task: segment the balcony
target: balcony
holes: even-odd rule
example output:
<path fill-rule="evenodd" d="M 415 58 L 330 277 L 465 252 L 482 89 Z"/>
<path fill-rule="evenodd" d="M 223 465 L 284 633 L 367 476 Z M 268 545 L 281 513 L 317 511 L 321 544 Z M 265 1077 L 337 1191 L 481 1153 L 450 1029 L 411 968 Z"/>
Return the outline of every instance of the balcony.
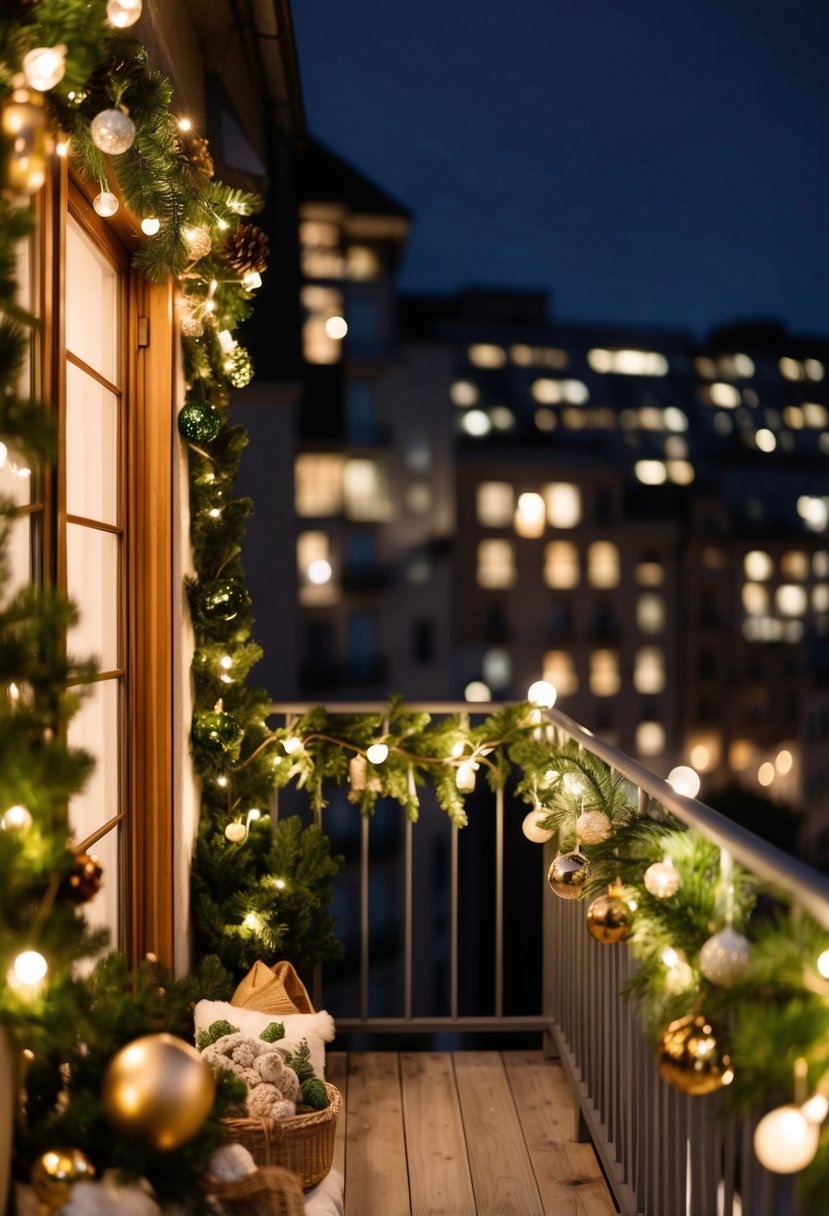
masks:
<path fill-rule="evenodd" d="M 639 967 L 625 943 L 602 945 L 585 934 L 583 901 L 556 899 L 547 888 L 546 871 L 556 853 L 555 842 L 532 846 L 512 827 L 526 809 L 487 787 L 476 791 L 468 828 L 459 831 L 441 811 L 422 802 L 420 823 L 401 822 L 397 879 L 381 889 L 371 886 L 374 832 L 384 832 L 383 809 L 359 820 L 359 836 L 346 863 L 353 902 L 349 953 L 344 966 L 314 975 L 314 1000 L 334 1013 L 339 1041 L 329 1058 L 330 1077 L 345 1095 L 335 1163 L 346 1178 L 346 1216 L 477 1216 L 612 1216 L 799 1216 L 819 1209 L 798 1207 L 795 1175 L 770 1173 L 753 1152 L 753 1133 L 764 1110 L 728 1114 L 720 1092 L 692 1097 L 666 1085 L 633 1005 L 619 996 Z M 795 924 L 803 911 L 825 930 L 829 927 L 829 881 L 693 798 L 679 795 L 659 777 L 597 738 L 558 710 L 549 710 L 540 728 L 602 760 L 633 787 L 639 814 L 671 815 L 718 851 L 723 872 L 735 864 L 786 894 Z M 481 719 L 500 706 L 410 705 L 438 716 L 463 713 Z M 385 704 L 332 704 L 331 714 L 385 713 Z M 310 707 L 294 704 L 273 707 L 291 721 Z M 397 950 L 387 940 L 389 924 L 399 922 Z M 333 803 L 319 818 L 333 826 L 338 814 Z M 285 813 L 284 793 L 271 813 Z M 538 983 L 519 984 L 532 971 Z"/>

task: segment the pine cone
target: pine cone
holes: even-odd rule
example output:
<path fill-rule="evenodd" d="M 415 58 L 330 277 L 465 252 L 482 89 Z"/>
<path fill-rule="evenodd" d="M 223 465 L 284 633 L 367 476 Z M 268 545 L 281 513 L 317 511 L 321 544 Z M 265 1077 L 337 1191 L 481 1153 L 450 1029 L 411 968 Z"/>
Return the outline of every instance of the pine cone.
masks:
<path fill-rule="evenodd" d="M 214 176 L 214 163 L 209 150 L 208 141 L 193 130 L 179 132 L 179 142 L 183 156 L 187 160 L 196 176 L 208 180 Z"/>
<path fill-rule="evenodd" d="M 261 229 L 253 225 L 240 224 L 235 231 L 225 239 L 223 250 L 225 258 L 231 267 L 241 274 L 252 272 L 260 273 L 266 270 L 269 244 L 267 236 Z"/>

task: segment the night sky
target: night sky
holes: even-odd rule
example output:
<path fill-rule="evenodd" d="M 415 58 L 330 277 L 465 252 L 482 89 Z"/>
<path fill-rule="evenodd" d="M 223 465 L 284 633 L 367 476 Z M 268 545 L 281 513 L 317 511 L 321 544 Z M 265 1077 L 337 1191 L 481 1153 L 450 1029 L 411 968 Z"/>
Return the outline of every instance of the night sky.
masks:
<path fill-rule="evenodd" d="M 400 283 L 404 289 L 436 291 L 476 283 L 550 288 L 555 315 L 568 320 L 626 321 L 704 328 L 737 317 L 778 317 L 798 329 L 829 332 L 829 5 L 826 0 L 431 0 L 406 5 L 396 0 L 294 0 L 294 16 L 308 122 L 312 131 L 415 211 L 415 225 Z"/>

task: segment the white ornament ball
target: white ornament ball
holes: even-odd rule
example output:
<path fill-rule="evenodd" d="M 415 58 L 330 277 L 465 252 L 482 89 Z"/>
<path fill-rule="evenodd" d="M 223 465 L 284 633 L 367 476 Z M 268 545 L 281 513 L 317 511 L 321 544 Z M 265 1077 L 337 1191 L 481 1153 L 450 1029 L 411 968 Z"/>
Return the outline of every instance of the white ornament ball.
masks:
<path fill-rule="evenodd" d="M 131 118 L 120 109 L 109 109 L 102 111 L 93 118 L 90 125 L 93 142 L 103 152 L 114 155 L 126 152 L 134 142 L 136 130 L 135 125 Z"/>
<path fill-rule="evenodd" d="M 235 821 L 228 824 L 225 829 L 225 835 L 228 840 L 234 843 L 240 842 L 244 840 L 247 834 L 245 824 L 240 821 Z"/>
<path fill-rule="evenodd" d="M 106 218 L 112 216 L 118 209 L 119 205 L 117 197 L 112 193 L 108 191 L 101 191 L 95 198 L 93 202 L 93 206 L 96 213 L 100 216 Z"/>
<path fill-rule="evenodd" d="M 802 1170 L 812 1161 L 817 1151 L 820 1137 L 820 1127 L 807 1119 L 799 1108 L 790 1104 L 775 1109 L 762 1118 L 755 1129 L 754 1138 L 754 1148 L 757 1158 L 765 1168 L 775 1173 L 788 1174 Z"/>
<path fill-rule="evenodd" d="M 107 18 L 111 26 L 117 29 L 125 29 L 136 23 L 142 14 L 142 0 L 108 0 L 106 11 Z"/>
<path fill-rule="evenodd" d="M 724 929 L 707 940 L 701 949 L 699 958 L 701 973 L 711 982 L 725 988 L 731 987 L 741 979 L 746 970 L 749 960 L 749 943 L 745 937 L 727 925 Z"/>
<path fill-rule="evenodd" d="M 51 47 L 38 47 L 30 51 L 23 57 L 22 64 L 23 74 L 28 85 L 35 90 L 42 92 L 50 90 L 58 84 L 65 74 L 65 58 L 67 49 L 65 45 Z"/>
<path fill-rule="evenodd" d="M 525 817 L 522 823 L 522 832 L 527 839 L 533 843 L 544 844 L 554 836 L 554 830 L 538 826 L 538 820 L 546 814 L 545 808 L 539 806 L 529 812 Z"/>
<path fill-rule="evenodd" d="M 206 256 L 210 253 L 212 246 L 210 235 L 203 227 L 183 228 L 182 234 L 190 256 L 192 260 L 196 261 Z"/>
<path fill-rule="evenodd" d="M 643 878 L 644 884 L 649 893 L 657 898 L 664 899 L 672 897 L 679 889 L 681 885 L 681 876 L 676 868 L 670 862 L 654 862 L 645 872 Z"/>
<path fill-rule="evenodd" d="M 201 320 L 191 314 L 185 314 L 181 320 L 181 331 L 183 336 L 190 337 L 199 337 L 203 335 L 204 331 L 204 326 Z"/>
<path fill-rule="evenodd" d="M 612 834 L 612 824 L 610 819 L 604 811 L 596 807 L 585 809 L 578 817 L 576 827 L 578 839 L 583 843 L 591 845 L 598 844 L 609 838 Z"/>

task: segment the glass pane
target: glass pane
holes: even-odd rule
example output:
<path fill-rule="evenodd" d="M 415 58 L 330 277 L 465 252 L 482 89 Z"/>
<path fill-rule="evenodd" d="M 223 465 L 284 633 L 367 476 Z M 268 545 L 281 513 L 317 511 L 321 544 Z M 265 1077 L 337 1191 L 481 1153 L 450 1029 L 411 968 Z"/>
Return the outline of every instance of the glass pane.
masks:
<path fill-rule="evenodd" d="M 66 460 L 67 482 L 67 511 L 72 514 L 112 524 L 118 524 L 118 470 L 119 398 L 73 364 L 67 364 Z"/>
<path fill-rule="evenodd" d="M 10 531 L 10 540 L 8 552 L 10 577 L 7 585 L 3 590 L 3 598 L 13 595 L 19 588 L 32 580 L 31 559 L 31 515 L 21 515 L 12 523 Z"/>
<path fill-rule="evenodd" d="M 117 948 L 119 944 L 119 878 L 119 841 L 121 830 L 119 825 L 93 845 L 89 851 L 98 861 L 103 868 L 102 887 L 92 900 L 84 905 L 83 912 L 90 929 L 107 928 L 110 932 L 110 948 Z M 82 971 L 91 969 L 91 962 Z M 76 834 L 75 839 L 80 841 L 81 837 Z"/>
<path fill-rule="evenodd" d="M 119 332 L 119 278 L 117 270 L 71 216 L 67 225 L 66 270 L 66 348 L 111 382 L 119 384 L 118 336 Z"/>
<path fill-rule="evenodd" d="M 68 631 L 68 652 L 80 658 L 94 656 L 104 672 L 119 667 L 118 621 L 119 615 L 119 536 L 69 522 L 66 535 L 68 575 L 67 579 L 68 593 L 79 609 L 80 621 Z"/>
<path fill-rule="evenodd" d="M 31 471 L 24 458 L 1 442 L 0 443 L 0 497 L 10 501 L 17 506 L 29 505 L 32 500 L 32 482 Z"/>
<path fill-rule="evenodd" d="M 34 313 L 34 289 L 32 267 L 33 241 L 31 236 L 18 241 L 16 248 L 16 278 L 17 282 L 16 301 L 20 308 L 30 313 Z"/>
<path fill-rule="evenodd" d="M 110 679 L 93 684 L 84 689 L 82 706 L 69 726 L 68 739 L 70 747 L 82 748 L 95 757 L 95 768 L 84 789 L 72 798 L 69 809 L 70 821 L 74 839 L 80 841 L 94 832 L 120 812 L 119 784 L 119 702 L 120 680 Z"/>

